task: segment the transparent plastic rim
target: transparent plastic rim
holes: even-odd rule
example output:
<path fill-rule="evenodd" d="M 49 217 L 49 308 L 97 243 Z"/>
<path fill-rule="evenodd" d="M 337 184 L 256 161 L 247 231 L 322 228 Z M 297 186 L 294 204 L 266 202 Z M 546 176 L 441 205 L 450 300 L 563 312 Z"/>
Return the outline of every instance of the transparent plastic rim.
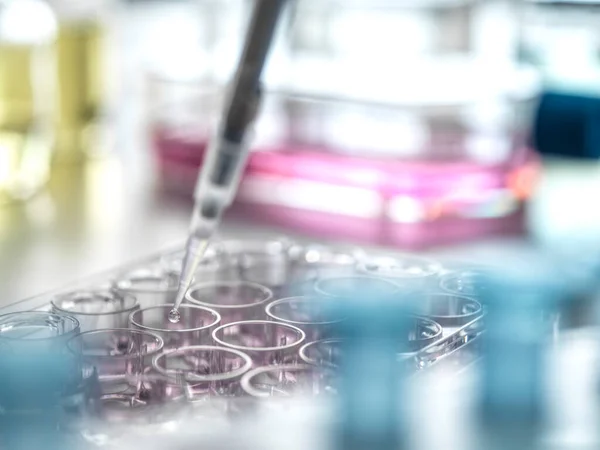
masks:
<path fill-rule="evenodd" d="M 336 338 L 331 338 L 327 339 L 323 339 L 307 343 L 302 346 L 299 351 L 299 355 L 302 361 L 313 366 L 317 366 L 321 367 L 322 366 L 319 362 L 308 356 L 308 350 L 313 347 L 317 345 L 326 344 L 340 344 L 344 340 Z M 334 367 L 335 365 L 331 363 L 327 365 Z"/>
<path fill-rule="evenodd" d="M 310 349 L 316 346 L 324 344 L 341 344 L 344 339 L 336 338 L 327 338 L 305 343 L 299 350 L 300 359 L 305 363 L 320 367 L 335 367 L 334 363 L 329 363 L 323 364 L 312 358 L 308 354 Z M 425 345 L 435 342 L 435 341 L 443 336 L 443 327 L 434 320 L 427 317 L 413 315 L 415 316 L 409 316 L 416 321 L 422 321 L 427 326 L 431 327 L 432 330 L 435 330 L 435 334 L 425 338 L 418 338 L 413 342 L 421 342 Z"/>
<path fill-rule="evenodd" d="M 314 284 L 314 288 L 317 293 L 329 297 L 336 298 L 345 297 L 342 295 L 334 294 L 323 288 L 324 283 L 333 281 L 350 280 L 364 280 L 365 282 L 374 281 L 384 284 L 386 284 L 394 288 L 390 290 L 390 292 L 385 294 L 385 296 L 391 296 L 400 293 L 401 289 L 400 285 L 383 277 L 379 277 L 366 275 L 353 275 L 349 276 L 329 277 L 317 279 Z"/>
<path fill-rule="evenodd" d="M 194 345 L 181 347 L 162 353 L 154 357 L 152 363 L 153 367 L 162 375 L 166 377 L 173 378 L 173 372 L 177 373 L 177 370 L 170 370 L 163 367 L 160 364 L 161 359 L 167 358 L 169 355 L 178 354 L 184 355 L 187 351 L 204 351 L 229 353 L 241 358 L 244 362 L 243 366 L 235 370 L 219 374 L 199 375 L 184 373 L 184 378 L 189 381 L 200 382 L 220 381 L 234 379 L 238 378 L 249 370 L 252 365 L 252 361 L 250 357 L 244 353 L 234 349 L 222 347 L 205 345 Z"/>
<path fill-rule="evenodd" d="M 288 255 L 290 250 L 294 244 L 291 239 L 284 236 L 280 236 L 265 240 L 258 239 L 238 240 L 225 240 L 215 243 L 215 247 L 219 250 L 221 254 L 226 256 L 246 254 L 250 255 L 255 254 L 273 255 L 284 254 Z"/>
<path fill-rule="evenodd" d="M 180 305 L 179 310 L 192 309 L 207 312 L 214 316 L 214 321 L 201 327 L 182 329 L 174 329 L 153 327 L 143 324 L 135 318 L 136 314 L 142 314 L 147 311 L 161 309 L 165 311 L 164 317 L 166 319 L 173 306 L 172 304 L 163 304 L 136 310 L 132 312 L 129 317 L 129 322 L 134 326 L 141 330 L 145 330 L 153 332 L 168 333 L 183 333 L 207 330 L 216 325 L 221 321 L 221 315 L 216 311 L 210 308 L 203 306 L 184 304 Z"/>
<path fill-rule="evenodd" d="M 483 283 L 486 275 L 485 272 L 476 270 L 467 270 L 465 271 L 456 271 L 448 273 L 443 276 L 440 281 L 440 288 L 446 293 L 458 296 L 469 296 L 465 292 L 455 289 L 449 285 L 452 281 L 469 278 L 471 278 L 472 282 L 475 284 Z"/>
<path fill-rule="evenodd" d="M 123 295 L 134 299 L 134 305 L 128 308 L 117 310 L 100 313 L 79 312 L 74 310 L 65 309 L 58 304 L 57 301 L 61 300 L 68 296 L 73 296 L 77 294 L 90 294 L 100 296 L 111 297 L 107 294 L 105 294 L 100 291 L 95 291 L 92 290 L 88 291 L 78 291 L 58 296 L 51 300 L 51 304 L 52 308 L 57 310 L 58 312 L 66 315 L 95 316 L 101 316 L 116 315 L 126 313 L 130 313 L 140 307 L 133 295 L 126 293 Z"/>
<path fill-rule="evenodd" d="M 359 247 L 339 248 L 315 244 L 303 245 L 297 244 L 291 248 L 290 252 L 291 258 L 293 263 L 302 265 L 321 264 L 326 264 L 339 265 L 342 267 L 354 266 L 365 257 L 365 251 Z"/>
<path fill-rule="evenodd" d="M 397 255 L 383 255 L 368 257 L 358 263 L 357 270 L 361 273 L 374 276 L 408 281 L 428 278 L 439 274 L 443 268 L 441 264 L 432 259 L 420 256 L 407 254 L 399 254 Z M 408 261 L 413 262 L 426 269 L 423 273 L 417 273 L 413 274 L 400 272 L 400 273 L 395 272 L 394 269 L 387 269 L 385 263 L 389 263 L 393 264 L 394 261 Z M 383 263 L 383 269 L 377 268 Z"/>
<path fill-rule="evenodd" d="M 473 319 L 482 314 L 482 306 L 478 301 L 471 297 L 462 295 L 457 295 L 449 293 L 441 293 L 437 294 L 431 294 L 426 297 L 431 298 L 438 298 L 459 299 L 463 305 L 473 305 L 473 311 L 463 314 L 452 315 L 434 314 L 424 313 L 426 314 L 419 314 L 437 322 L 443 326 L 443 322 L 452 321 L 463 321 Z"/>
<path fill-rule="evenodd" d="M 432 336 L 424 337 L 417 337 L 413 342 L 417 343 L 422 342 L 427 343 L 432 342 L 441 337 L 443 333 L 443 327 L 432 318 L 433 316 L 426 317 L 422 316 L 415 315 L 409 317 L 418 323 L 419 322 L 430 330 L 434 331 L 434 334 Z"/>
<path fill-rule="evenodd" d="M 19 311 L 21 312 L 16 312 L 0 315 L 0 329 L 4 323 L 4 320 L 11 317 L 26 316 L 49 317 L 53 317 L 62 323 L 69 322 L 72 324 L 73 328 L 67 332 L 59 334 L 55 336 L 39 338 L 18 338 L 3 336 L 0 332 L 0 339 L 15 341 L 45 341 L 57 339 L 63 339 L 71 334 L 78 334 L 80 329 L 80 322 L 74 317 L 70 315 L 50 312 L 34 311 Z M 26 321 L 22 322 L 26 324 Z"/>
<path fill-rule="evenodd" d="M 259 367 L 251 370 L 243 376 L 240 383 L 243 390 L 249 395 L 254 397 L 267 398 L 271 397 L 269 394 L 254 388 L 251 384 L 253 378 L 258 375 L 265 373 L 276 371 L 281 372 L 281 371 L 296 372 L 308 372 L 318 370 L 326 370 L 325 368 L 307 364 L 286 364 L 282 365 L 274 365 Z"/>
<path fill-rule="evenodd" d="M 212 336 L 214 341 L 218 344 L 225 347 L 248 352 L 265 352 L 291 349 L 302 344 L 306 337 L 305 333 L 299 328 L 292 325 L 266 320 L 250 320 L 246 321 L 241 321 L 228 323 L 220 326 L 213 331 Z M 254 324 L 263 325 L 283 327 L 296 333 L 301 337 L 296 341 L 283 346 L 269 347 L 249 347 L 228 343 L 218 337 L 219 332 L 229 327 L 244 325 Z"/>
<path fill-rule="evenodd" d="M 192 304 L 207 308 L 222 309 L 238 309 L 255 307 L 266 303 L 272 300 L 274 295 L 271 289 L 258 283 L 246 281 L 216 281 L 214 282 L 205 282 L 193 284 L 188 290 L 185 295 L 186 300 Z M 208 288 L 225 287 L 239 287 L 241 286 L 245 286 L 253 288 L 259 291 L 263 294 L 263 298 L 259 301 L 251 303 L 247 303 L 236 305 L 227 305 L 204 302 L 198 300 L 192 297 L 192 292 L 202 289 Z"/>
<path fill-rule="evenodd" d="M 179 275 L 175 272 L 168 270 L 157 273 L 149 270 L 147 271 L 143 271 L 124 274 L 122 278 L 120 278 L 114 282 L 115 289 L 129 293 L 140 293 L 144 294 L 149 293 L 157 293 L 176 292 L 179 286 L 177 282 L 173 287 L 144 288 L 139 288 L 132 285 L 130 286 L 127 284 L 133 284 L 133 280 L 152 279 L 160 280 L 169 277 L 175 277 L 179 278 Z"/>
<path fill-rule="evenodd" d="M 134 335 L 139 335 L 143 337 L 148 337 L 154 340 L 157 345 L 157 348 L 142 355 L 137 354 L 113 355 L 87 355 L 83 354 L 83 358 L 106 359 L 128 359 L 151 356 L 160 353 L 164 347 L 164 340 L 159 335 L 146 331 L 127 328 L 111 328 L 109 329 L 103 329 L 88 331 L 80 334 L 70 339 L 67 343 L 67 347 L 72 353 L 79 354 L 80 352 L 73 348 L 73 344 L 83 337 L 92 335 L 103 334 L 118 332 L 126 333 Z"/>
<path fill-rule="evenodd" d="M 306 296 L 293 296 L 291 297 L 286 297 L 275 301 L 269 304 L 266 308 L 266 314 L 271 318 L 276 321 L 290 324 L 294 325 L 305 326 L 316 325 L 320 326 L 337 324 L 343 321 L 345 319 L 339 319 L 327 321 L 320 321 L 316 322 L 306 321 L 300 321 L 288 319 L 281 317 L 276 315 L 272 310 L 279 305 L 295 301 L 300 302 L 312 303 L 313 302 L 317 302 L 320 300 Z"/>

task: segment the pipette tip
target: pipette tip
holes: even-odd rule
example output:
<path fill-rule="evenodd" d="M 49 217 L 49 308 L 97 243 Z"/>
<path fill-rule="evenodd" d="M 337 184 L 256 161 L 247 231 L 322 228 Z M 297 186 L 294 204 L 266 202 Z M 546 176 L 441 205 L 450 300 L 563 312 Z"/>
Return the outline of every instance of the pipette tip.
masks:
<path fill-rule="evenodd" d="M 169 313 L 168 320 L 173 323 L 177 323 L 180 318 L 179 307 L 184 300 L 185 294 L 193 280 L 195 270 L 203 257 L 208 244 L 208 239 L 199 239 L 194 236 L 190 236 L 186 245 L 186 254 L 182 262 L 182 268 L 180 276 L 179 287 L 172 310 Z"/>
<path fill-rule="evenodd" d="M 172 323 L 178 323 L 180 319 L 181 315 L 179 311 L 179 306 L 181 305 L 184 296 L 187 289 L 187 285 L 181 286 L 181 284 L 175 300 L 173 307 L 170 311 L 168 315 L 168 320 Z"/>

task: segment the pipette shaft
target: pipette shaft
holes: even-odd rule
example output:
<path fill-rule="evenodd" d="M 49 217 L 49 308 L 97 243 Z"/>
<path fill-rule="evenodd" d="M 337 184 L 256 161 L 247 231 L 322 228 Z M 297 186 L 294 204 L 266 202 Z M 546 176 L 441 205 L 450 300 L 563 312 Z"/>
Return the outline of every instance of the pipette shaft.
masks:
<path fill-rule="evenodd" d="M 206 158 L 198 178 L 195 194 L 195 206 L 186 247 L 186 253 L 183 262 L 179 288 L 175 301 L 174 307 L 169 316 L 172 321 L 178 321 L 179 316 L 178 309 L 193 279 L 194 273 L 205 252 L 209 240 L 216 228 L 224 211 L 233 201 L 247 160 L 248 152 L 246 133 L 249 126 L 255 118 L 261 98 L 260 78 L 273 38 L 277 23 L 286 0 L 255 0 L 253 13 L 246 36 L 244 48 L 230 89 L 221 123 L 208 149 Z"/>

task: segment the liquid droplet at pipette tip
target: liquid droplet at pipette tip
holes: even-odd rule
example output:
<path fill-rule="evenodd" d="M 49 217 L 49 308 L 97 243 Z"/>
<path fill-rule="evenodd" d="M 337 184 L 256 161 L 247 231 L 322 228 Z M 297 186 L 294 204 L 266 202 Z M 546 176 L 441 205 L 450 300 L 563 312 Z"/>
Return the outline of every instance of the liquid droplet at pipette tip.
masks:
<path fill-rule="evenodd" d="M 179 312 L 176 308 L 172 308 L 168 315 L 168 320 L 172 323 L 177 323 L 179 322 L 181 317 Z"/>

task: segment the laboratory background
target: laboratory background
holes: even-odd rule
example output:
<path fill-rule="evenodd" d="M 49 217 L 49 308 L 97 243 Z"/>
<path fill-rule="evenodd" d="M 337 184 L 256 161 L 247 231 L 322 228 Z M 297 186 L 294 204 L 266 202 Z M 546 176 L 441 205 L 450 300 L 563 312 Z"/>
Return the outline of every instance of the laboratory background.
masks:
<path fill-rule="evenodd" d="M 0 449 L 164 449 L 463 450 L 490 449 L 591 450 L 600 448 L 600 21 L 600 2 L 589 0 L 0 0 Z"/>

